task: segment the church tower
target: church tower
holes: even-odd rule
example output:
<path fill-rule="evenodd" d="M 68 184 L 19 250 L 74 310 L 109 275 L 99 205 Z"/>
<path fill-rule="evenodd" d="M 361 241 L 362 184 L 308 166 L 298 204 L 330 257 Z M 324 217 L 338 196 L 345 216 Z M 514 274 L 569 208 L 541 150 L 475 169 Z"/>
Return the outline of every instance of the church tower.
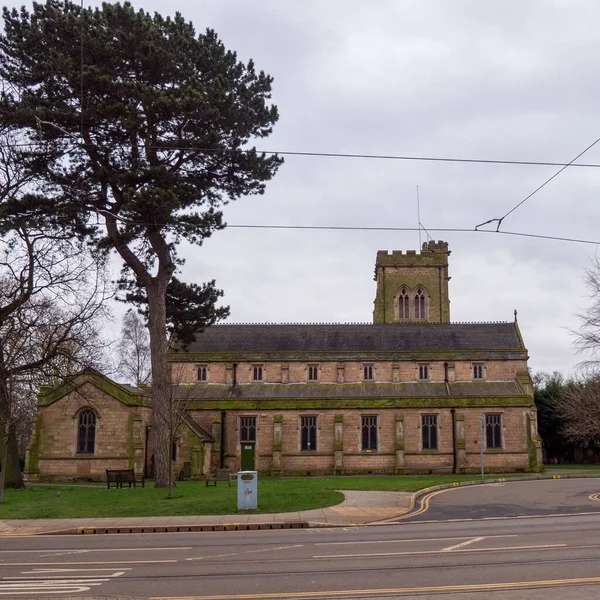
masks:
<path fill-rule="evenodd" d="M 448 257 L 450 253 L 447 242 L 439 241 L 424 242 L 420 254 L 413 250 L 408 250 L 405 254 L 401 251 L 378 251 L 376 260 L 375 275 L 377 290 L 374 306 L 373 319 L 374 323 L 429 322 L 445 323 L 450 321 L 450 313 L 448 289 Z"/>

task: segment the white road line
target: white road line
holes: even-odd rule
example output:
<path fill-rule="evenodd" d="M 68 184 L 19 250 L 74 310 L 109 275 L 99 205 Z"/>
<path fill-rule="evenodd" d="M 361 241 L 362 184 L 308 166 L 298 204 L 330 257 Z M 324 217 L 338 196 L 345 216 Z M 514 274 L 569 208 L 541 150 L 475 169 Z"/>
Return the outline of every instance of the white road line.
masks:
<path fill-rule="evenodd" d="M 175 559 L 154 560 L 144 561 L 130 560 L 124 559 L 120 561 L 71 561 L 67 563 L 63 562 L 38 562 L 6 563 L 0 562 L 0 567 L 15 566 L 33 567 L 38 566 L 64 566 L 65 564 L 74 565 L 111 565 L 134 564 L 154 564 L 175 563 L 179 561 Z"/>
<path fill-rule="evenodd" d="M 83 552 L 87 553 L 92 552 L 117 552 L 150 551 L 169 551 L 190 550 L 194 547 L 141 547 L 139 548 L 101 548 L 95 549 L 89 548 L 73 549 L 65 548 L 59 549 L 13 550 L 0 550 L 0 553 L 8 553 L 12 554 L 21 553 L 37 553 L 70 552 Z"/>
<path fill-rule="evenodd" d="M 85 568 L 81 569 L 75 568 L 71 569 L 67 568 L 60 568 L 56 569 L 35 569 L 31 571 L 22 571 L 22 574 L 52 573 L 65 572 L 77 572 L 81 571 L 85 572 L 92 571 L 114 571 L 114 568 Z M 128 571 L 132 570 L 132 568 L 123 568 L 122 571 Z"/>
<path fill-rule="evenodd" d="M 83 577 L 83 575 L 49 575 L 45 574 L 41 577 L 26 577 L 20 576 L 8 577 L 4 577 L 0 578 L 0 584 L 6 581 L 11 580 L 28 580 L 33 581 L 52 580 L 56 580 L 77 579 Z M 112 574 L 107 574 L 103 577 L 117 577 L 125 574 L 125 571 L 117 571 Z M 97 579 L 99 576 L 90 575 L 90 579 Z"/>
<path fill-rule="evenodd" d="M 90 590 L 90 587 L 81 585 L 79 586 L 58 586 L 55 588 L 50 588 L 42 590 L 34 590 L 36 595 L 43 594 L 49 595 L 52 594 L 59 594 L 64 595 L 65 593 L 72 594 L 85 592 Z M 11 590 L 4 591 L 0 590 L 0 596 L 10 595 L 11 597 L 23 595 L 27 595 L 31 596 L 32 590 L 28 589 L 23 591 Z"/>
<path fill-rule="evenodd" d="M 476 537 L 471 539 L 455 545 L 447 547 L 443 549 L 442 548 L 442 552 L 451 552 L 458 549 L 469 545 L 480 541 L 486 539 L 486 537 Z"/>
<path fill-rule="evenodd" d="M 421 551 L 389 553 L 356 554 L 336 555 L 316 555 L 311 558 L 315 559 L 348 558 L 388 557 L 395 556 L 429 555 L 434 554 L 448 553 L 443 550 L 432 550 L 430 551 Z M 520 546 L 476 549 L 471 548 L 459 549 L 452 552 L 456 553 L 487 552 L 509 551 L 562 548 L 567 547 L 567 544 L 555 544 L 553 545 L 542 545 Z"/>
<path fill-rule="evenodd" d="M 403 539 L 389 540 L 371 540 L 367 541 L 343 542 L 333 542 L 315 543 L 314 546 L 348 545 L 372 544 L 393 543 L 407 543 L 437 541 L 441 541 L 464 540 L 471 539 L 471 536 L 457 536 L 455 537 L 431 538 Z M 491 539 L 514 537 L 519 537 L 519 534 L 507 534 L 505 535 L 501 535 L 485 536 Z"/>
<path fill-rule="evenodd" d="M 184 559 L 187 561 L 192 561 L 218 558 L 236 556 L 245 554 L 258 553 L 278 550 L 282 550 L 301 547 L 304 545 L 299 544 L 297 545 L 284 546 L 273 548 L 269 548 L 252 550 L 218 555 L 210 555 L 198 557 L 193 557 Z"/>

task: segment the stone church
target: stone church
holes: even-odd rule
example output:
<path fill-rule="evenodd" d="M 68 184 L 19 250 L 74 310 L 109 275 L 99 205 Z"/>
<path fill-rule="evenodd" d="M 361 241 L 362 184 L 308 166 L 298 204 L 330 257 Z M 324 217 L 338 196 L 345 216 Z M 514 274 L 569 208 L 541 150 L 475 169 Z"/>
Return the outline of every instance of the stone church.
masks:
<path fill-rule="evenodd" d="M 418 251 L 377 252 L 375 270 L 376 292 L 372 324 L 230 324 L 213 326 L 198 334 L 195 342 L 184 351 L 173 346 L 169 356 L 172 368 L 173 401 L 183 414 L 171 450 L 175 473 L 182 477 L 199 477 L 217 468 L 252 470 L 274 475 L 464 473 L 479 471 L 481 445 L 486 471 L 533 471 L 541 469 L 541 453 L 531 379 L 527 367 L 528 354 L 516 321 L 495 323 L 451 323 L 448 287 L 448 243 L 428 242 Z M 103 479 L 106 468 L 134 468 L 138 475 L 152 476 L 153 461 L 151 442 L 151 391 L 117 383 L 97 372 L 87 371 L 67 384 L 41 389 L 35 431 L 27 453 L 26 474 L 30 479 Z"/>

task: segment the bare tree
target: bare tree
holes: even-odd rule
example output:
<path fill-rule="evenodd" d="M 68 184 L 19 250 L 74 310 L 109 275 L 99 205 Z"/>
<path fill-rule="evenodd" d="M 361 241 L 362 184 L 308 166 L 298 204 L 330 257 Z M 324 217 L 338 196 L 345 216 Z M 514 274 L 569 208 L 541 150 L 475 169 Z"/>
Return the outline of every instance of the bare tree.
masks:
<path fill-rule="evenodd" d="M 572 332 L 575 337 L 575 344 L 579 353 L 588 357 L 582 362 L 580 366 L 593 369 L 597 368 L 600 364 L 600 256 L 596 255 L 592 261 L 592 265 L 586 269 L 584 280 L 588 289 L 588 295 L 591 303 L 588 309 L 584 312 L 577 315 L 580 322 L 580 326 L 578 330 Z"/>
<path fill-rule="evenodd" d="M 568 441 L 578 444 L 587 445 L 600 441 L 600 376 L 596 375 L 585 380 L 565 387 L 564 391 L 555 401 L 556 410 L 561 421 L 560 432 Z"/>
<path fill-rule="evenodd" d="M 63 378 L 85 365 L 91 365 L 97 362 L 102 344 L 98 335 L 98 320 L 106 315 L 105 301 L 109 295 L 103 270 L 78 242 L 64 236 L 41 231 L 34 232 L 19 229 L 5 233 L 0 239 L 0 442 L 2 470 L 0 474 L 0 499 L 5 484 L 11 487 L 20 487 L 24 485 L 21 473 L 16 428 L 21 408 L 17 392 L 23 385 L 32 385 L 37 378 Z"/>
<path fill-rule="evenodd" d="M 140 315 L 134 309 L 129 309 L 123 319 L 121 334 L 117 348 L 119 360 L 119 374 L 130 382 L 139 385 L 145 385 L 150 383 L 151 379 L 150 339 L 147 327 Z"/>

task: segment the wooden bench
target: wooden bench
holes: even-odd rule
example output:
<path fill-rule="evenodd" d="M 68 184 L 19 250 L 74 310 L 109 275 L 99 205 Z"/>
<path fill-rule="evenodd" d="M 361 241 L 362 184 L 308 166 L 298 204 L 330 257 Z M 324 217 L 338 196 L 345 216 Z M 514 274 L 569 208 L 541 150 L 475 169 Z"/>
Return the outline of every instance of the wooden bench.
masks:
<path fill-rule="evenodd" d="M 237 473 L 232 473 L 227 469 L 218 469 L 214 472 L 206 475 L 206 486 L 213 485 L 216 487 L 217 481 L 227 481 L 230 487 L 232 482 L 233 481 L 237 481 Z"/>
<path fill-rule="evenodd" d="M 124 483 L 129 485 L 130 489 L 133 483 L 134 489 L 138 483 L 143 487 L 145 487 L 144 483 L 144 478 L 136 479 L 134 469 L 108 470 L 107 468 L 106 473 L 107 486 L 110 490 L 111 484 L 114 484 L 115 488 L 122 488 Z"/>

